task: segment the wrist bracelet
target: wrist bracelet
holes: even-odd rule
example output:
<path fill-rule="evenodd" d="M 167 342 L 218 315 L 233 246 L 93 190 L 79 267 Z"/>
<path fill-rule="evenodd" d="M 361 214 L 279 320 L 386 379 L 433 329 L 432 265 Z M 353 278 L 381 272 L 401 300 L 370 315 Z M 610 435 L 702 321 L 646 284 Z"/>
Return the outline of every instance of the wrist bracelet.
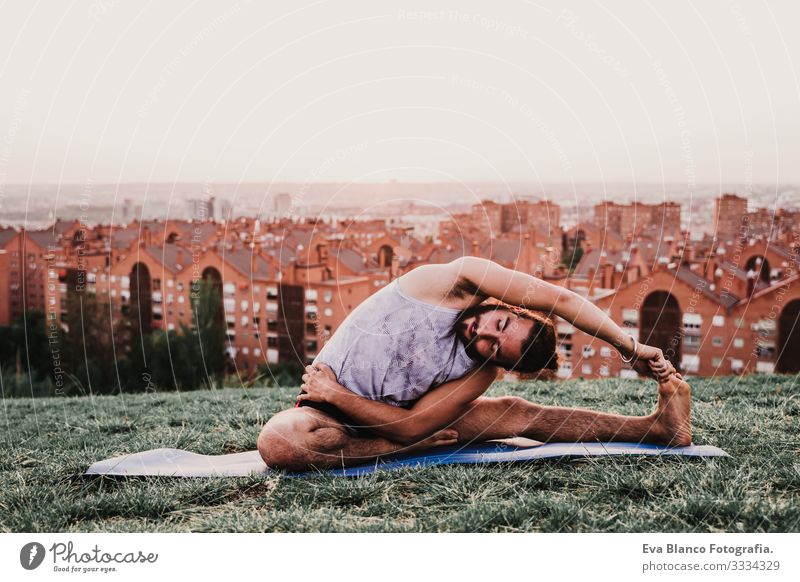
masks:
<path fill-rule="evenodd" d="M 633 340 L 632 354 L 628 360 L 620 352 L 620 358 L 622 362 L 627 363 L 631 363 L 634 359 L 638 350 L 638 342 L 634 336 L 630 336 Z"/>

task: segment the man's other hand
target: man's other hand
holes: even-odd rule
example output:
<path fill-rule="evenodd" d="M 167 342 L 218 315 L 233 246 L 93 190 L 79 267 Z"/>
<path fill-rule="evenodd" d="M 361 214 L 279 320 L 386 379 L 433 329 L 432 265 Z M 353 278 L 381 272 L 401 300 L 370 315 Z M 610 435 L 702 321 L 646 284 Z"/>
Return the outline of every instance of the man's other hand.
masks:
<path fill-rule="evenodd" d="M 301 384 L 302 393 L 298 397 L 298 401 L 311 401 L 320 403 L 324 402 L 333 403 L 337 396 L 349 392 L 347 388 L 338 383 L 335 375 L 331 369 L 325 364 L 318 363 L 305 367 L 306 373 L 302 375 L 303 384 Z"/>

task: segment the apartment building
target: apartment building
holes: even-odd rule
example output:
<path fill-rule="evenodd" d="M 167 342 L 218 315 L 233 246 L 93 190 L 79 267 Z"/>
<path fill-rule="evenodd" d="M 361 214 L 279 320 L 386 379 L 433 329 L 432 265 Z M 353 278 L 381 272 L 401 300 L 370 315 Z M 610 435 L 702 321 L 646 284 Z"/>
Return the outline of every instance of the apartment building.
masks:
<path fill-rule="evenodd" d="M 622 204 L 610 201 L 604 201 L 594 206 L 594 225 L 600 231 L 607 230 L 623 238 L 628 238 L 638 235 L 647 230 L 653 230 L 664 235 L 675 235 L 680 232 L 681 224 L 681 208 L 679 204 L 672 202 L 649 204 L 638 202 L 627 204 Z"/>

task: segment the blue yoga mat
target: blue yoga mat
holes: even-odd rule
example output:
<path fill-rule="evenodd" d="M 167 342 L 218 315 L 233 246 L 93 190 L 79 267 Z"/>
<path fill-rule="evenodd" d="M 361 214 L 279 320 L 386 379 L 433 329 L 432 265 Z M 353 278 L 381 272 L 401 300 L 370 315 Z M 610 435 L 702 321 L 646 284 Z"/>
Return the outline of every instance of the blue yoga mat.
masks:
<path fill-rule="evenodd" d="M 405 467 L 421 467 L 434 465 L 502 463 L 561 457 L 589 457 L 626 455 L 712 457 L 729 456 L 722 449 L 708 445 L 680 447 L 668 447 L 648 444 L 630 443 L 561 443 L 536 444 L 526 439 L 510 439 L 506 442 L 491 441 L 465 446 L 444 447 L 417 453 L 388 456 L 364 465 L 323 471 L 333 476 L 356 476 L 369 474 L 379 470 L 393 470 Z M 257 450 L 224 455 L 203 455 L 179 449 L 160 448 L 116 457 L 96 462 L 85 471 L 84 475 L 197 477 L 228 477 L 275 473 L 264 464 Z M 311 476 L 321 474 L 317 471 L 293 475 L 298 476 Z"/>

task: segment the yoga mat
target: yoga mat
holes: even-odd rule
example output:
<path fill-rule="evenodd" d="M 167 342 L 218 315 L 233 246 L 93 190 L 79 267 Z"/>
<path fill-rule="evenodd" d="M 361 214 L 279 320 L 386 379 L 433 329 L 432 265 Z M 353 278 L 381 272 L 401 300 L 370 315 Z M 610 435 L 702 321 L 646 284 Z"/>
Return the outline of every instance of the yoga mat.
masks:
<path fill-rule="evenodd" d="M 333 469 L 324 472 L 338 476 L 357 476 L 372 473 L 377 470 L 391 470 L 403 467 L 416 467 L 453 464 L 477 464 L 527 461 L 537 459 L 560 457 L 582 457 L 628 455 L 709 457 L 728 456 L 724 451 L 714 446 L 702 445 L 692 445 L 685 447 L 668 447 L 648 444 L 628 443 L 564 443 L 530 444 L 537 442 L 526 439 L 510 439 L 506 441 L 489 441 L 466 446 L 452 446 L 416 453 L 384 457 L 380 460 L 356 467 Z M 257 450 L 225 455 L 203 455 L 179 449 L 161 448 L 117 457 L 95 462 L 86 470 L 85 475 L 199 477 L 228 477 L 255 474 L 264 475 L 273 473 L 264 463 Z M 294 473 L 296 477 L 316 475 L 320 472 Z"/>

